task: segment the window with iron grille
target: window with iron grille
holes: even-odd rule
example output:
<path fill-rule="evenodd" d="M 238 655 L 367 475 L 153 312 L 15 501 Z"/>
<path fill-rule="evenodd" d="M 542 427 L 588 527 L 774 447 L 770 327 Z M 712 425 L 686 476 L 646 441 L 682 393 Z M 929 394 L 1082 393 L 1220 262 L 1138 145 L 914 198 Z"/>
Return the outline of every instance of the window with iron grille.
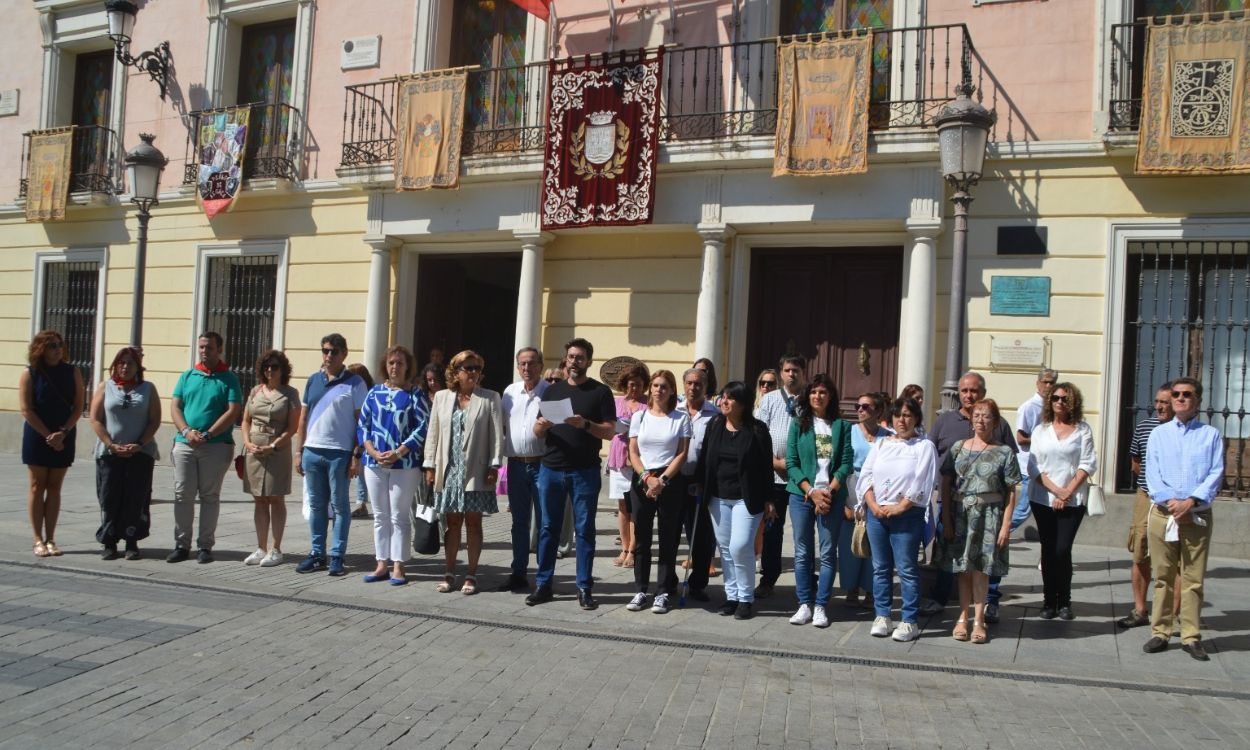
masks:
<path fill-rule="evenodd" d="M 89 404 L 94 383 L 100 263 L 93 261 L 49 262 L 44 265 L 43 308 L 40 328 L 59 332 L 65 343 L 69 363 L 80 370 L 86 391 L 85 404 Z"/>
<path fill-rule="evenodd" d="M 204 330 L 218 332 L 224 339 L 224 358 L 238 378 L 245 395 L 256 383 L 254 365 L 259 356 L 273 345 L 277 285 L 278 255 L 221 255 L 209 258 L 207 264 L 206 306 L 204 312 Z"/>
<path fill-rule="evenodd" d="M 1152 414 L 1155 388 L 1172 379 L 1186 375 L 1202 381 L 1204 393 L 1200 417 L 1221 431 L 1225 439 L 1225 477 L 1220 493 L 1244 500 L 1250 493 L 1250 390 L 1247 385 L 1250 351 L 1250 241 L 1167 241 L 1129 243 L 1124 369 L 1120 437 L 1121 455 L 1126 455 L 1134 425 Z M 1127 489 L 1129 482 L 1128 470 L 1121 466 L 1117 485 Z"/>

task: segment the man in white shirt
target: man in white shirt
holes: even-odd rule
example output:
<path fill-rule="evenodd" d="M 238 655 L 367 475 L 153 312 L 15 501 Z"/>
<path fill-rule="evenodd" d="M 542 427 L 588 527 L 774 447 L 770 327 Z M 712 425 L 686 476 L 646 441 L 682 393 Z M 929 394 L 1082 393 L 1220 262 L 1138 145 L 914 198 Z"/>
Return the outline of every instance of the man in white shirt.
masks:
<path fill-rule="evenodd" d="M 1032 475 L 1030 471 L 1029 449 L 1032 431 L 1040 424 L 1043 405 L 1059 377 L 1058 372 L 1052 369 L 1044 369 L 1039 372 L 1036 382 L 1036 393 L 1018 408 L 1016 423 L 1016 441 L 1020 450 L 1017 455 L 1021 473 L 1025 480 L 1021 495 L 1027 499 Z M 1030 514 L 1028 502 L 1018 503 L 1010 525 L 1012 532 L 1026 521 Z"/>
<path fill-rule="evenodd" d="M 519 591 L 528 590 L 527 570 L 529 555 L 531 521 L 537 496 L 537 479 L 542 458 L 546 450 L 546 440 L 534 434 L 534 425 L 539 415 L 541 398 L 549 384 L 541 378 L 543 370 L 543 355 L 534 347 L 525 347 L 518 351 L 515 358 L 519 379 L 504 390 L 501 403 L 504 416 L 504 450 L 507 461 L 508 502 L 512 517 L 511 534 L 513 558 L 510 577 L 499 587 L 499 591 Z"/>
<path fill-rule="evenodd" d="M 805 385 L 806 360 L 802 356 L 789 355 L 782 358 L 779 367 L 781 387 L 765 395 L 759 406 L 758 418 L 767 425 L 773 442 L 774 487 L 771 500 L 765 505 L 764 520 L 765 527 L 761 560 L 761 578 L 754 595 L 757 599 L 770 597 L 780 573 L 786 509 L 788 508 L 787 475 L 785 460 L 790 424 L 795 414 L 800 396 Z"/>
<path fill-rule="evenodd" d="M 692 484 L 708 424 L 720 411 L 708 400 L 706 391 L 707 373 L 703 369 L 690 368 L 683 375 L 683 387 L 685 399 L 681 407 L 690 419 L 692 431 L 686 458 L 678 478 L 680 496 L 684 497 L 683 525 L 691 552 L 688 596 L 693 600 L 708 601 L 709 597 L 705 590 L 708 583 L 710 566 L 715 547 L 715 538 L 708 507 L 701 495 L 700 488 Z"/>

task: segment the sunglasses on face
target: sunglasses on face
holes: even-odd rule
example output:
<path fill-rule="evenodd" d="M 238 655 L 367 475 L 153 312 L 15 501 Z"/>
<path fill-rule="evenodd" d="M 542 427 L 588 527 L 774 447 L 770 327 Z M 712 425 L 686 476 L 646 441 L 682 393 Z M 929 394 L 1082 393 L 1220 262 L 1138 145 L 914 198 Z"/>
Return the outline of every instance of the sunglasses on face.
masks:
<path fill-rule="evenodd" d="M 330 356 L 335 354 L 339 351 L 334 348 L 322 348 L 322 354 L 325 356 Z"/>
<path fill-rule="evenodd" d="M 56 341 L 52 341 L 47 344 L 46 348 L 50 350 L 59 350 L 63 348 L 63 343 Z"/>
<path fill-rule="evenodd" d="M 549 383 L 555 383 L 560 382 L 560 378 L 556 377 L 549 377 L 544 380 Z"/>
<path fill-rule="evenodd" d="M 761 388 L 773 388 L 777 386 L 777 382 L 774 380 L 762 380 L 758 383 Z"/>
<path fill-rule="evenodd" d="M 480 372 L 482 368 L 480 365 L 475 365 L 472 364 L 468 365 L 462 365 L 458 368 L 462 371 L 470 373 L 475 373 Z"/>
<path fill-rule="evenodd" d="M 1051 403 L 1068 403 L 1070 400 L 1067 395 L 1052 395 L 1050 399 Z"/>
<path fill-rule="evenodd" d="M 1178 398 L 1191 399 L 1196 398 L 1196 391 L 1183 391 L 1173 390 L 1171 394 L 1173 398 Z"/>
<path fill-rule="evenodd" d="M 263 371 L 267 372 L 272 371 L 280 371 L 282 367 L 278 364 L 272 363 L 268 363 L 263 366 Z"/>
<path fill-rule="evenodd" d="M 868 411 L 872 410 L 873 406 L 872 404 L 857 403 L 854 407 L 856 411 Z"/>

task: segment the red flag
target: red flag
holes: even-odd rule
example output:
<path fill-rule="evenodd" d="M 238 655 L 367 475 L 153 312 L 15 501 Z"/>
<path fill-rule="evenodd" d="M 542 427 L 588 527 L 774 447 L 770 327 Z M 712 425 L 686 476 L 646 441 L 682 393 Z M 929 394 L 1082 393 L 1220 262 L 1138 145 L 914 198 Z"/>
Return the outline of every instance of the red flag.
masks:
<path fill-rule="evenodd" d="M 550 6 L 553 0 L 513 0 L 511 1 L 528 12 L 546 21 L 549 21 L 550 10 Z"/>

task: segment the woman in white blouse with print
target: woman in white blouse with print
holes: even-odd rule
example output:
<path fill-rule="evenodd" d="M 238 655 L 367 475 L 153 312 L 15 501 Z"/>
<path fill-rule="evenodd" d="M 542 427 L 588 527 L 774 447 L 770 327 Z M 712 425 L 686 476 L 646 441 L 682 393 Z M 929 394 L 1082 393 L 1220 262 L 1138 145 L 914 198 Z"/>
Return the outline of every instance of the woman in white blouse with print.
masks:
<path fill-rule="evenodd" d="M 1072 383 L 1063 382 L 1053 386 L 1049 400 L 1043 403 L 1042 424 L 1031 434 L 1030 461 L 1036 463 L 1038 481 L 1030 484 L 1030 500 L 1041 543 L 1042 571 L 1044 595 L 1040 618 L 1074 620 L 1071 607 L 1072 546 L 1086 511 L 1089 478 L 1095 473 L 1097 466 L 1091 427 L 1082 420 L 1082 395 Z"/>
<path fill-rule="evenodd" d="M 934 444 L 918 435 L 923 416 L 920 405 L 912 398 L 900 398 L 894 402 L 892 419 L 895 435 L 874 441 L 860 472 L 856 490 L 867 509 L 867 529 L 873 561 L 873 601 L 876 616 L 870 633 L 878 638 L 891 635 L 892 577 L 897 567 L 902 597 L 901 622 L 892 632 L 893 640 L 905 642 L 919 637 L 918 619 L 919 581 L 917 554 L 925 523 L 925 513 L 936 482 L 937 456 Z"/>
<path fill-rule="evenodd" d="M 684 501 L 679 484 L 672 483 L 684 464 L 692 431 L 691 423 L 685 411 L 677 408 L 675 375 L 669 370 L 659 370 L 650 377 L 648 408 L 632 414 L 629 431 L 629 461 L 634 471 L 630 497 L 634 522 L 634 575 L 637 592 L 627 606 L 629 611 L 639 611 L 645 607 L 650 578 L 653 524 L 658 515 L 659 557 L 656 569 L 657 591 L 652 608 L 654 614 L 668 613 L 677 588 L 676 559 L 682 528 Z"/>

